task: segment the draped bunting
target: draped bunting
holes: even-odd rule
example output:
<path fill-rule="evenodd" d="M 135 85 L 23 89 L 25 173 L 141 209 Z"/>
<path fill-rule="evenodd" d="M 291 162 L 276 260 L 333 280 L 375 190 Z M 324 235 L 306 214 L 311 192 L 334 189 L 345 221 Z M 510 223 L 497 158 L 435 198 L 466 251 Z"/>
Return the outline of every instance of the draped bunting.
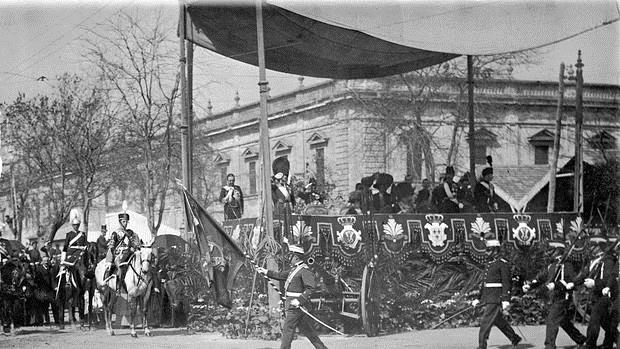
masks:
<path fill-rule="evenodd" d="M 315 216 L 293 215 L 291 231 L 297 240 L 300 235 L 306 237 L 304 246 L 307 258 L 325 256 L 329 256 L 345 267 L 351 267 L 364 264 L 375 253 L 391 263 L 399 263 L 415 250 L 428 256 L 434 263 L 445 263 L 457 254 L 466 256 L 478 263 L 483 263 L 485 256 L 485 239 L 499 239 L 509 249 L 526 248 L 557 238 L 567 239 L 581 228 L 574 213 L 539 213 L 514 215 L 507 213 L 500 214 L 403 214 L 393 215 L 379 214 L 371 216 Z M 255 218 L 224 222 L 225 229 L 233 238 L 240 242 L 244 241 L 254 230 Z M 585 250 L 582 244 L 574 251 L 578 255 Z"/>

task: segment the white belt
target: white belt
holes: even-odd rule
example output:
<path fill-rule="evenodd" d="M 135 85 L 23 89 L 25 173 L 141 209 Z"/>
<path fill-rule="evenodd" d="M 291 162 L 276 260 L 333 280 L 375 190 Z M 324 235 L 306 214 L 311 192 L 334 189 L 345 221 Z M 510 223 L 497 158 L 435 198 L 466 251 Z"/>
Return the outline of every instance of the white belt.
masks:
<path fill-rule="evenodd" d="M 503 287 L 502 283 L 485 283 L 484 286 L 488 288 L 496 288 L 500 287 L 499 288 Z"/>
<path fill-rule="evenodd" d="M 302 294 L 303 293 L 291 292 L 286 292 L 286 296 L 289 297 L 300 297 Z"/>

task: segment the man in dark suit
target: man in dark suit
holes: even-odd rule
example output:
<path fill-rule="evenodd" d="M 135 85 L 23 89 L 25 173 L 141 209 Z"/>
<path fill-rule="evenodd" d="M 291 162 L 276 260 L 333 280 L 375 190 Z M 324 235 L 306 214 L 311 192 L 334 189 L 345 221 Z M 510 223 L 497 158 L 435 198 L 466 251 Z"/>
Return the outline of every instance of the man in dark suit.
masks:
<path fill-rule="evenodd" d="M 498 204 L 496 200 L 494 188 L 493 184 L 491 182 L 493 178 L 493 167 L 486 167 L 482 172 L 482 176 L 480 181 L 476 185 L 474 189 L 474 202 L 475 208 L 477 212 L 496 212 L 498 209 Z"/>
<path fill-rule="evenodd" d="M 96 243 L 97 249 L 97 263 L 102 260 L 106 258 L 105 257 L 107 253 L 107 241 L 106 237 L 107 233 L 107 225 L 101 225 L 101 228 L 100 235 L 97 239 Z"/>
<path fill-rule="evenodd" d="M 234 174 L 230 173 L 227 176 L 227 184 L 221 188 L 219 200 L 224 204 L 224 214 L 226 220 L 235 219 L 239 219 L 242 217 L 244 210 L 244 205 L 243 194 L 241 188 L 237 185 L 235 185 L 235 178 Z"/>
<path fill-rule="evenodd" d="M 515 332 L 503 315 L 503 311 L 507 311 L 510 306 L 511 282 L 511 275 L 508 261 L 500 257 L 500 244 L 498 240 L 486 240 L 487 263 L 480 291 L 480 300 L 473 300 L 472 305 L 476 306 L 480 303 L 484 304 L 484 312 L 480 324 L 478 349 L 486 349 L 488 337 L 493 326 L 498 327 L 503 334 L 511 341 L 513 348 L 516 348 L 522 339 Z"/>

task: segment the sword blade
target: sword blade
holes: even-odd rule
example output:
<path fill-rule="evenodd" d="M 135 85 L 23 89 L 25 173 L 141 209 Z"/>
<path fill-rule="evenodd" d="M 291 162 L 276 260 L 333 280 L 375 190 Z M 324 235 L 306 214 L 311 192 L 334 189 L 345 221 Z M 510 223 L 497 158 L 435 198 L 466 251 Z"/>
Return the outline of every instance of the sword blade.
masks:
<path fill-rule="evenodd" d="M 320 324 L 329 329 L 343 336 L 347 336 L 345 334 L 339 331 L 323 322 L 313 315 L 305 308 L 300 306 L 301 307 L 297 307 L 308 316 Z"/>

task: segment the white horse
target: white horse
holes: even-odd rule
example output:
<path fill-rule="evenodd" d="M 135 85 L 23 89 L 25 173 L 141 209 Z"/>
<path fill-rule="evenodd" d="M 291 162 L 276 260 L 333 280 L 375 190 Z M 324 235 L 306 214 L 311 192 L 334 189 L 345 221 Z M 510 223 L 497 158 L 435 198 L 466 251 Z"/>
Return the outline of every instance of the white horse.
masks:
<path fill-rule="evenodd" d="M 144 333 L 147 337 L 152 335 L 148 326 L 147 317 L 148 304 L 152 282 L 151 283 L 152 275 L 150 271 L 153 256 L 151 247 L 143 247 L 131 257 L 130 257 L 124 279 L 127 290 L 130 315 L 130 320 L 131 336 L 137 339 L 137 334 L 135 330 L 135 320 L 137 312 L 138 301 L 140 303 L 143 314 L 143 323 Z M 111 315 L 118 295 L 116 291 L 117 287 L 116 282 L 118 281 L 114 276 L 104 279 L 105 271 L 105 260 L 102 260 L 97 266 L 95 273 L 98 287 L 102 297 L 102 302 L 104 306 L 104 316 L 106 324 L 106 329 L 110 335 L 115 335 L 111 323 Z"/>

